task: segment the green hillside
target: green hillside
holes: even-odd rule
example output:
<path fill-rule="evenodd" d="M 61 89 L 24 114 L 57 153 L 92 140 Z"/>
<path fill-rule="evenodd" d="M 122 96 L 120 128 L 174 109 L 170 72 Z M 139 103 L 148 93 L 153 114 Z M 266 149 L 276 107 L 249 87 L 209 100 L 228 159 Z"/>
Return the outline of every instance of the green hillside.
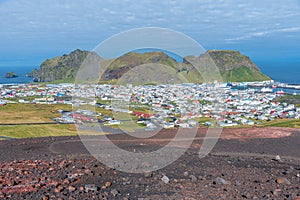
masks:
<path fill-rule="evenodd" d="M 41 64 L 38 77 L 40 82 L 53 82 L 74 81 L 80 66 L 83 66 L 80 71 L 95 79 L 101 73 L 102 74 L 100 82 L 114 83 L 118 82 L 139 84 L 156 83 L 175 83 L 190 82 L 199 83 L 217 80 L 222 81 L 238 82 L 251 81 L 258 81 L 269 80 L 270 78 L 262 73 L 257 66 L 253 63 L 249 57 L 242 55 L 239 51 L 225 50 L 210 50 L 199 56 L 188 56 L 183 59 L 183 62 L 178 62 L 173 58 L 162 52 L 152 52 L 142 53 L 130 52 L 116 59 L 108 60 L 103 59 L 95 53 L 79 50 L 77 49 L 69 54 L 54 58 L 48 59 Z M 86 67 L 93 65 L 93 70 Z"/>
<path fill-rule="evenodd" d="M 94 58 L 96 62 L 100 62 L 101 61 L 101 57 L 100 57 L 94 53 L 92 53 L 88 51 L 84 51 L 77 49 L 69 54 L 45 60 L 40 66 L 39 74 L 38 78 L 39 82 L 46 82 L 63 81 L 70 82 L 74 81 L 77 73 L 80 67 L 87 57 L 87 56 L 92 57 Z"/>

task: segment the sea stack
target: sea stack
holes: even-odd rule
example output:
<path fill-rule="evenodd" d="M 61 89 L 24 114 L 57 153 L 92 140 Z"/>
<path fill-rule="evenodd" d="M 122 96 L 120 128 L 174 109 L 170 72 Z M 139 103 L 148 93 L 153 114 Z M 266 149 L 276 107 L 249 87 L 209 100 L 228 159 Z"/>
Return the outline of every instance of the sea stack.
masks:
<path fill-rule="evenodd" d="M 14 72 L 7 72 L 5 76 L 3 77 L 8 78 L 15 78 L 19 76 Z"/>

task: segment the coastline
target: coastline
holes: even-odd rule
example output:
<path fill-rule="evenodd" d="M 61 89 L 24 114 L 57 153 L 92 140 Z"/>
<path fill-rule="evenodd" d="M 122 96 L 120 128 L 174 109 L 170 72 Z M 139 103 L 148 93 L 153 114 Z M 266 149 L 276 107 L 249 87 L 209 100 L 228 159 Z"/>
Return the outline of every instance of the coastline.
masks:
<path fill-rule="evenodd" d="M 277 82 L 284 83 L 291 85 L 300 85 L 300 70 L 299 72 L 300 65 L 300 61 L 255 61 L 254 59 L 254 63 L 256 63 L 259 67 L 262 72 Z M 28 66 L 15 66 L 11 67 L 0 67 L 0 84 L 12 84 L 16 83 L 20 84 L 25 83 L 29 83 L 33 82 L 33 78 L 26 77 L 26 74 L 30 72 L 34 69 L 40 67 Z M 19 75 L 19 77 L 8 80 L 5 78 L 3 78 L 6 72 L 10 72 L 8 71 L 12 71 Z"/>

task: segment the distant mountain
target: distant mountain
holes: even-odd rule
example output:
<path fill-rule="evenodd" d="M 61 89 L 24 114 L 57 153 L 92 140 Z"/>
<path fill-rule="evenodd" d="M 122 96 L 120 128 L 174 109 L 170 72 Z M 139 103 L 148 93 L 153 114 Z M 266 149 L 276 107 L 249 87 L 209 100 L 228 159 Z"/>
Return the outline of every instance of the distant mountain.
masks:
<path fill-rule="evenodd" d="M 201 63 L 198 65 L 202 66 L 203 60 L 207 60 L 209 58 L 213 61 L 218 68 L 222 77 L 224 81 L 235 82 L 244 82 L 259 81 L 270 80 L 270 78 L 262 73 L 257 65 L 254 64 L 249 57 L 242 54 L 238 51 L 228 50 L 210 50 L 196 58 Z"/>
<path fill-rule="evenodd" d="M 140 80 L 144 79 L 148 78 L 155 77 L 155 75 L 163 70 L 170 76 L 176 75 L 177 71 L 179 68 L 179 64 L 174 59 L 170 57 L 166 54 L 161 52 L 148 52 L 143 54 L 134 52 L 130 52 L 114 60 L 107 66 L 107 70 L 102 74 L 101 80 L 106 81 L 119 80 L 125 74 L 130 83 L 138 75 Z"/>
<path fill-rule="evenodd" d="M 39 82 L 67 81 L 66 82 L 74 81 L 77 73 L 80 67 L 87 57 L 87 56 L 92 57 L 97 61 L 101 62 L 102 58 L 95 53 L 87 51 L 83 51 L 78 49 L 69 54 L 65 54 L 65 55 L 46 60 L 40 65 L 39 74 L 38 78 Z"/>
<path fill-rule="evenodd" d="M 116 59 L 110 60 L 105 60 L 94 52 L 84 51 L 77 49 L 69 54 L 54 58 L 48 59 L 41 64 L 38 75 L 39 82 L 51 82 L 55 81 L 66 82 L 74 81 L 80 66 L 84 66 L 79 70 L 85 70 L 80 73 L 84 72 L 84 75 L 93 77 L 91 79 L 98 78 L 98 73 L 102 74 L 100 81 L 109 82 L 113 83 L 117 81 L 124 81 L 136 83 L 153 83 L 159 80 L 167 80 L 171 82 L 174 80 L 179 80 L 179 82 L 193 82 L 197 83 L 216 80 L 233 82 L 254 81 L 258 81 L 269 80 L 270 78 L 262 73 L 258 67 L 253 63 L 249 57 L 242 55 L 239 51 L 225 50 L 210 50 L 197 57 L 193 56 L 188 56 L 183 59 L 183 62 L 178 62 L 173 58 L 162 52 L 151 52 L 143 53 L 130 52 Z M 93 69 L 86 70 L 85 66 L 90 66 L 93 65 Z M 100 71 L 105 68 L 99 66 L 106 66 L 106 71 Z"/>

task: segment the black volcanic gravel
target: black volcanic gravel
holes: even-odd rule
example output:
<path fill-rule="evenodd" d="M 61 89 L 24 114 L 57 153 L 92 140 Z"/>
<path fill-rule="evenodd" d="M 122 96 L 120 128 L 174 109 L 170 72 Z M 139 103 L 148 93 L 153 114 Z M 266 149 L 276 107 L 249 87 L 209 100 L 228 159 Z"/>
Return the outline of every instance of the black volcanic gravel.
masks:
<path fill-rule="evenodd" d="M 220 140 L 210 155 L 199 160 L 197 148 L 191 148 L 179 159 L 170 165 L 160 170 L 151 173 L 141 174 L 131 174 L 112 169 L 104 165 L 89 155 L 84 147 L 77 137 L 68 137 L 46 138 L 0 141 L 0 199 L 125 199 L 230 199 L 300 199 L 300 146 L 300 133 L 295 133 L 289 137 L 273 139 L 225 140 Z M 139 147 L 134 143 L 126 142 L 125 148 L 150 148 L 154 145 Z M 163 175 L 169 179 L 168 184 L 162 181 Z M 277 154 L 281 156 L 280 160 L 274 159 Z M 116 140 L 119 136 L 113 136 Z"/>

